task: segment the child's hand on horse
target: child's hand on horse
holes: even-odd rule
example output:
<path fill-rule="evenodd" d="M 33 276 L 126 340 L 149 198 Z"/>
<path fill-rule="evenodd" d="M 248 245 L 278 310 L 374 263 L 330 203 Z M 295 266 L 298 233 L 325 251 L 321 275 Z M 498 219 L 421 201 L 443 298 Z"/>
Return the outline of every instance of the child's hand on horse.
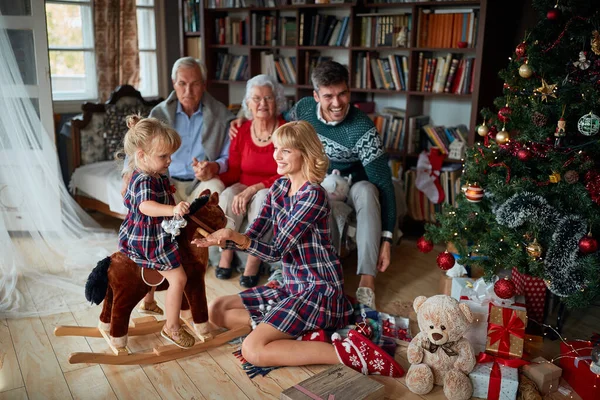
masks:
<path fill-rule="evenodd" d="M 181 216 L 185 215 L 189 213 L 190 205 L 190 203 L 183 201 L 182 201 L 175 206 L 173 210 L 174 215 L 178 215 Z"/>

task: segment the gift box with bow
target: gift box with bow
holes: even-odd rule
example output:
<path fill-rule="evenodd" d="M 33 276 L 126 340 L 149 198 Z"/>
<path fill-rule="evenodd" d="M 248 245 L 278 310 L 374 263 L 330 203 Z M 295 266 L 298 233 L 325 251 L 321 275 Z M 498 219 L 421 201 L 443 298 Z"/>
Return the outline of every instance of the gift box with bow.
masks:
<path fill-rule="evenodd" d="M 528 363 L 524 360 L 518 359 L 509 360 L 483 353 L 480 353 L 477 358 L 477 364 L 469 376 L 473 386 L 473 397 L 491 400 L 516 400 L 519 382 L 518 375 L 518 368 Z"/>
<path fill-rule="evenodd" d="M 527 316 L 526 311 L 505 307 L 501 307 L 490 303 L 490 310 L 488 320 L 488 326 L 486 348 L 486 352 L 495 355 L 505 358 L 521 358 L 523 354 L 526 320 Z"/>
<path fill-rule="evenodd" d="M 560 366 L 563 370 L 562 376 L 583 400 L 596 400 L 600 399 L 600 375 L 595 373 L 590 369 L 591 361 L 591 351 L 593 347 L 592 342 L 586 341 L 568 341 L 567 344 L 563 343 L 560 344 L 560 358 L 559 360 Z"/>

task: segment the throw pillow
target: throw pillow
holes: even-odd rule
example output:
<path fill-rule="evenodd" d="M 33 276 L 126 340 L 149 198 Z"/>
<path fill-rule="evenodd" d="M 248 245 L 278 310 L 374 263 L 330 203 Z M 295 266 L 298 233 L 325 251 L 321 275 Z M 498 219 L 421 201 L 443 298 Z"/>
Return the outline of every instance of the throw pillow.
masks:
<path fill-rule="evenodd" d="M 144 117 L 148 116 L 152 108 L 152 107 L 139 104 L 137 105 L 129 105 L 119 106 L 110 104 L 105 106 L 106 114 L 104 121 L 104 133 L 105 147 L 107 154 L 107 159 L 111 160 L 115 159 L 115 153 L 123 148 L 123 139 L 128 129 L 126 123 L 126 117 L 132 114 L 138 114 L 138 113 Z"/>

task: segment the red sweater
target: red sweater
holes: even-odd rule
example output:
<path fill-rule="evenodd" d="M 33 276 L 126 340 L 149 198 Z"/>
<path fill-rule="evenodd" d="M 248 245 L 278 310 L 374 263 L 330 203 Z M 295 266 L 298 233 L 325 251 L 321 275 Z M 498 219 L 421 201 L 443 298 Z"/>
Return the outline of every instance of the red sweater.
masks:
<path fill-rule="evenodd" d="M 271 142 L 269 145 L 261 147 L 256 145 L 253 141 L 251 135 L 251 128 L 252 120 L 243 123 L 239 129 L 237 135 L 231 142 L 229 153 L 229 166 L 228 171 L 219 176 L 226 186 L 230 186 L 237 182 L 249 186 L 259 183 L 263 183 L 266 188 L 270 188 L 274 181 L 281 177 L 277 173 L 277 165 L 273 157 L 274 151 L 274 146 Z M 278 121 L 280 126 L 286 122 L 281 116 Z"/>

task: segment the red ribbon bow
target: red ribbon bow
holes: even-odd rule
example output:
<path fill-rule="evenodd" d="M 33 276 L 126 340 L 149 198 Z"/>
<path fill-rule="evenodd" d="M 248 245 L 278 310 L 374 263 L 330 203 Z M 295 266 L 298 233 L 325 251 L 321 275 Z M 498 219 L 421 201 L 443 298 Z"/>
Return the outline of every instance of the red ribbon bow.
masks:
<path fill-rule="evenodd" d="M 523 321 L 518 316 L 516 310 L 506 308 L 502 308 L 502 313 L 503 321 L 502 325 L 495 324 L 490 322 L 488 326 L 488 336 L 490 339 L 490 346 L 496 344 L 494 343 L 499 342 L 499 346 L 497 352 L 499 355 L 509 357 L 510 343 L 510 336 L 512 335 L 522 339 L 525 337 L 525 326 Z"/>
<path fill-rule="evenodd" d="M 480 353 L 477 357 L 477 363 L 486 363 L 493 362 L 490 375 L 490 382 L 489 380 L 487 399 L 490 400 L 498 400 L 500 396 L 502 374 L 499 365 L 502 365 L 513 368 L 518 368 L 521 366 L 529 364 L 529 362 L 521 359 L 506 359 L 485 353 Z"/>

